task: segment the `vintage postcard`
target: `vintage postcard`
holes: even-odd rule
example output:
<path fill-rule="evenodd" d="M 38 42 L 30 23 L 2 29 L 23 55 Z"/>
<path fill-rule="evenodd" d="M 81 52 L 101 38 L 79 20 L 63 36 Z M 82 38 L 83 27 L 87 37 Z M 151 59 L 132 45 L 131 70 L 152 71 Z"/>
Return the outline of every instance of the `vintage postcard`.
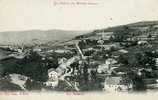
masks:
<path fill-rule="evenodd" d="M 28 99 L 32 100 L 36 99 L 43 100 L 59 99 L 64 100 L 70 99 L 85 100 L 108 99 L 127 100 L 140 99 L 147 100 L 158 97 L 158 0 L 0 0 L 0 100 L 24 100 Z"/>

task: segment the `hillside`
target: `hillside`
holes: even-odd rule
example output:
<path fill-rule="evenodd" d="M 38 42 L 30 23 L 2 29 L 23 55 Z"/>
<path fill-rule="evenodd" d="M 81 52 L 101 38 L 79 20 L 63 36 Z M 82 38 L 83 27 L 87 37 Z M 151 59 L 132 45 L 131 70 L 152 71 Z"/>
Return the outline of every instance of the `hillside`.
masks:
<path fill-rule="evenodd" d="M 99 33 L 105 33 L 112 32 L 110 33 L 115 32 L 120 33 L 122 31 L 126 32 L 125 31 L 131 31 L 132 33 L 132 31 L 137 33 L 139 31 L 149 31 L 147 30 L 156 31 L 154 32 L 158 31 L 158 21 L 142 21 L 140 22 L 132 23 L 130 24 L 122 25 L 111 27 L 106 28 L 102 29 L 98 29 L 93 31 L 94 32 L 89 32 L 88 34 L 84 34 L 76 37 L 77 38 L 88 37 L 92 36 L 96 36 L 98 32 Z M 130 32 L 127 32 L 128 33 Z"/>
<path fill-rule="evenodd" d="M 116 26 L 103 29 L 99 29 L 101 30 L 108 31 L 114 31 L 121 30 L 125 27 L 134 28 L 140 28 L 152 26 L 158 26 L 158 21 L 139 21 L 141 22 L 131 23 L 129 24 Z M 97 31 L 96 29 L 95 31 Z"/>
<path fill-rule="evenodd" d="M 46 31 L 34 30 L 30 31 L 3 33 L 4 37 L 8 40 L 12 38 L 19 43 L 23 43 L 25 41 L 32 43 L 47 42 L 44 44 L 24 47 L 16 46 L 1 47 L 0 52 L 0 81 L 2 81 L 2 89 L 8 90 L 8 84 L 18 91 L 19 87 L 24 90 L 43 90 L 43 89 L 55 91 L 104 91 L 108 91 L 109 87 L 117 87 L 118 84 L 123 85 L 128 88 L 111 88 L 115 91 L 132 91 L 144 91 L 150 89 L 157 89 L 158 79 L 158 22 L 157 21 L 153 22 L 140 22 L 124 25 L 108 28 L 95 30 L 91 32 L 87 32 L 87 34 L 83 34 L 83 32 L 72 34 L 75 32 L 68 32 L 56 30 Z M 107 84 L 107 78 L 114 81 Z M 118 78 L 120 82 L 112 86 Z M 21 78 L 19 77 L 24 77 L 29 79 Z M 52 82 L 57 82 L 53 85 Z M 6 77 L 9 75 L 11 77 Z M 22 42 L 18 41 L 21 40 Z"/>

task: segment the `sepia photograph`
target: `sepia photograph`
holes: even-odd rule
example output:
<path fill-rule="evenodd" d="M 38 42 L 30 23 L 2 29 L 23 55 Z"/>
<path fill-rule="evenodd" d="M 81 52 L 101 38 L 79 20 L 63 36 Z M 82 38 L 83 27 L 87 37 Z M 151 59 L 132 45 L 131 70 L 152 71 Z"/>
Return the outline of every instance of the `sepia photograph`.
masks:
<path fill-rule="evenodd" d="M 132 100 L 139 95 L 143 97 L 147 96 L 144 100 L 149 100 L 152 95 L 156 98 L 156 92 L 158 96 L 158 5 L 158 0 L 0 0 L 0 100 L 10 100 L 14 97 L 18 98 L 16 100 L 26 99 L 30 96 L 31 100 L 38 99 L 40 100 L 61 98 L 61 100 L 70 99 L 75 99 L 76 96 L 82 97 L 82 100 L 92 99 L 103 99 L 111 97 L 111 100 L 116 99 L 122 100 L 121 96 L 124 96 L 128 100 Z M 16 97 L 20 95 L 21 99 Z"/>

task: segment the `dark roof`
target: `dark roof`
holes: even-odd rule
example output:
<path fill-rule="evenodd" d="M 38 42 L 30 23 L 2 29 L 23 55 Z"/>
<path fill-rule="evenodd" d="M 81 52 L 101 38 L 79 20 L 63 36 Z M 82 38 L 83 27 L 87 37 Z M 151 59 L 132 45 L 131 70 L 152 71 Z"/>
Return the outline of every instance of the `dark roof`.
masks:
<path fill-rule="evenodd" d="M 130 81 L 128 78 L 124 78 L 120 76 L 115 76 L 117 77 L 110 77 L 106 78 L 106 81 L 105 79 L 106 84 L 111 85 L 125 85 L 131 82 Z"/>
<path fill-rule="evenodd" d="M 143 79 L 143 82 L 146 84 L 156 84 L 157 83 L 155 78 L 149 78 L 147 79 Z"/>

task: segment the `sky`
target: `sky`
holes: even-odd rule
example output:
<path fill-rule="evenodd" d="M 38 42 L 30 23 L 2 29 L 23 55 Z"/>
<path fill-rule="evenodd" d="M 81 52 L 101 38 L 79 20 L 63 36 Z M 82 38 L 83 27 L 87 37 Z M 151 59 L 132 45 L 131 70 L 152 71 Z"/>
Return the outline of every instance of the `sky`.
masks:
<path fill-rule="evenodd" d="M 65 1 L 66 2 L 74 1 L 73 2 L 81 1 L 85 2 L 88 1 L 98 3 L 95 5 L 58 5 L 54 6 L 52 2 L 59 1 L 63 1 L 65 0 L 60 0 L 0 0 L 0 31 L 13 31 L 38 29 L 45 30 L 53 29 L 74 30 L 90 30 L 104 28 L 119 25 L 142 21 L 158 20 L 158 0 L 66 0 Z"/>

